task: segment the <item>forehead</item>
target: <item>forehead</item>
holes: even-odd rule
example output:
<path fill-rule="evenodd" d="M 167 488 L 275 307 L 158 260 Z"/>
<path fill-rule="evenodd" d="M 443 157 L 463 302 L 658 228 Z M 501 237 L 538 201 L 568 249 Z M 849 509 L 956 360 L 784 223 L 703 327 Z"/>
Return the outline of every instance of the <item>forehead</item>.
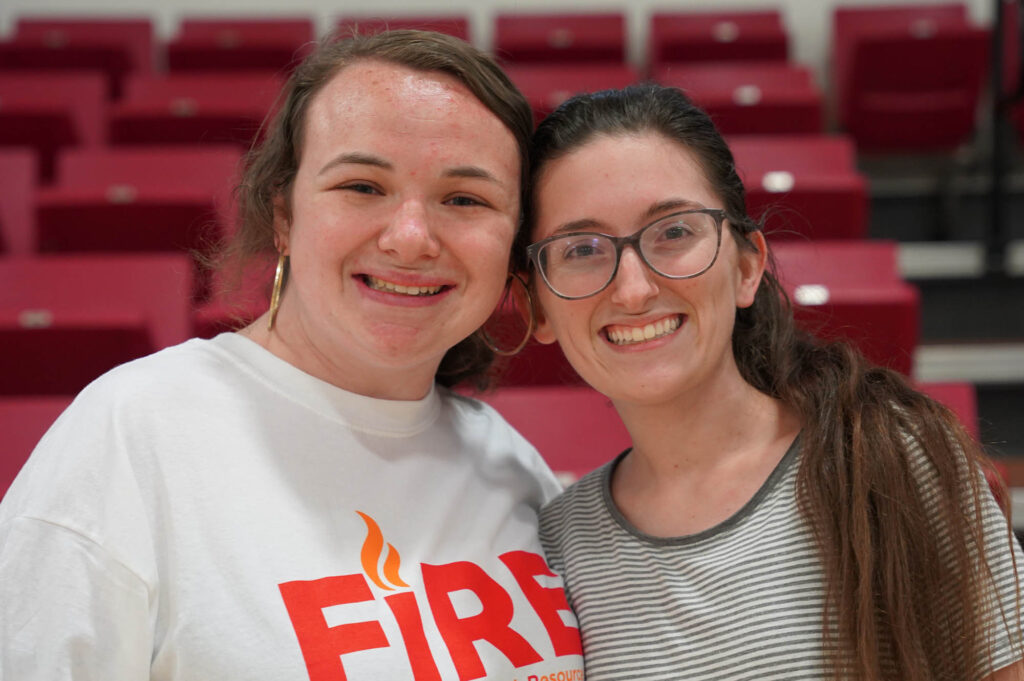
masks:
<path fill-rule="evenodd" d="M 669 200 L 693 201 L 709 208 L 721 208 L 721 201 L 713 190 L 696 155 L 681 144 L 652 131 L 638 134 L 599 135 L 567 154 L 548 162 L 538 176 L 535 191 L 537 210 L 535 236 L 539 238 L 550 234 L 563 223 L 584 218 L 625 227 L 636 224 L 651 206 Z"/>
<path fill-rule="evenodd" d="M 452 130 L 504 129 L 502 122 L 473 95 L 466 86 L 453 76 L 442 72 L 417 70 L 397 64 L 373 59 L 355 61 L 337 72 L 313 98 L 306 115 L 305 128 L 308 135 L 327 135 L 344 131 L 338 125 L 368 124 L 398 124 L 398 132 L 418 130 L 416 123 L 450 122 Z"/>

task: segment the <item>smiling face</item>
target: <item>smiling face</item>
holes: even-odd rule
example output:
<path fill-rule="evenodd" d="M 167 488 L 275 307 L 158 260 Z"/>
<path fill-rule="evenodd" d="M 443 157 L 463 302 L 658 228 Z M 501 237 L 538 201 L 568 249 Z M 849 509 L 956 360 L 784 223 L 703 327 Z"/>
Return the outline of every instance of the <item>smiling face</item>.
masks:
<path fill-rule="evenodd" d="M 443 354 L 482 325 L 496 305 L 505 282 L 510 249 L 519 214 L 520 172 L 517 144 L 511 132 L 457 80 L 443 73 L 422 72 L 386 62 L 366 60 L 345 67 L 313 98 L 306 117 L 301 158 L 289 200 L 290 212 L 279 201 L 276 229 L 282 251 L 290 257 L 290 270 L 270 348 L 303 370 L 349 390 L 377 397 L 415 398 L 427 393 Z"/>
<path fill-rule="evenodd" d="M 710 269 L 695 278 L 674 280 L 657 275 L 648 268 L 630 246 L 623 251 L 617 275 L 608 287 L 592 297 L 576 300 L 558 298 L 533 273 L 540 320 L 536 335 L 542 342 L 558 341 L 570 362 L 586 381 L 613 399 L 644 404 L 700 397 L 742 381 L 730 348 L 736 308 L 751 305 L 764 265 L 763 254 L 739 248 L 725 223 L 718 258 Z M 690 151 L 659 134 L 599 135 L 579 148 L 546 164 L 536 186 L 536 217 L 531 240 L 535 242 L 564 230 L 599 232 L 622 238 L 661 217 L 681 210 L 722 207 Z"/>

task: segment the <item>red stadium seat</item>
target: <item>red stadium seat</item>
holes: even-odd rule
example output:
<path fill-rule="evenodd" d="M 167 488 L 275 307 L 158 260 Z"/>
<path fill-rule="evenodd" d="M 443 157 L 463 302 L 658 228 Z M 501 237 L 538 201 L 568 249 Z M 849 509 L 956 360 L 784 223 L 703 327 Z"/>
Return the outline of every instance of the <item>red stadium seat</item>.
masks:
<path fill-rule="evenodd" d="M 202 147 L 124 147 L 112 150 L 68 151 L 60 156 L 56 185 L 39 191 L 37 199 L 37 223 L 39 250 L 46 252 L 88 251 L 138 251 L 204 249 L 230 225 L 230 196 L 240 155 L 238 148 L 206 146 Z"/>
<path fill-rule="evenodd" d="M 59 150 L 70 147 L 98 147 L 106 141 L 103 119 L 105 101 L 103 76 L 97 73 L 21 71 L 0 71 L 0 148 L 7 146 L 31 147 L 37 152 L 39 161 L 39 179 L 44 182 L 53 181 L 55 157 Z"/>
<path fill-rule="evenodd" d="M 855 150 L 851 140 L 843 136 L 808 135 L 804 136 L 770 135 L 760 136 L 732 136 L 728 141 L 734 155 L 737 168 L 746 188 L 748 213 L 757 220 L 768 210 L 767 234 L 774 240 L 797 237 L 819 239 L 859 239 L 865 237 L 867 230 L 868 196 L 867 181 L 856 169 Z"/>
<path fill-rule="evenodd" d="M 676 64 L 663 66 L 652 74 L 654 80 L 662 84 L 681 88 L 712 116 L 720 132 L 724 134 L 819 134 L 823 132 L 822 96 L 814 82 L 810 70 L 802 66 L 777 62 L 734 62 L 710 64 Z"/>
<path fill-rule="evenodd" d="M 193 284 L 189 256 L 183 254 L 150 254 L 129 256 L 66 256 L 0 259 L 0 376 L 0 394 L 73 394 L 110 367 L 190 338 L 189 295 Z"/>
<path fill-rule="evenodd" d="M 614 407 L 608 398 L 587 386 L 556 386 L 548 386 L 503 388 L 495 392 L 476 396 L 492 406 L 529 441 L 537 448 L 552 469 L 568 482 L 578 478 L 612 459 L 631 445 L 631 440 Z"/>
<path fill-rule="evenodd" d="M 722 61 L 786 61 L 788 57 L 788 37 L 779 10 L 758 11 L 725 11 L 657 12 L 651 16 L 648 44 L 650 68 L 654 70 L 668 63 Z"/>
<path fill-rule="evenodd" d="M 495 21 L 494 52 L 499 59 L 509 63 L 624 63 L 626 52 L 625 21 L 622 13 L 552 14 L 530 14 L 518 12 L 514 14 L 499 14 Z"/>
<path fill-rule="evenodd" d="M 37 159 L 34 151 L 26 148 L 8 147 L 0 147 L 0 250 L 8 255 L 26 255 L 35 251 L 35 223 L 33 202 L 37 175 Z"/>
<path fill-rule="evenodd" d="M 966 8 L 960 4 L 837 8 L 835 15 L 832 78 L 836 88 L 839 122 L 855 139 L 859 149 L 867 151 L 945 151 L 954 149 L 969 140 L 975 128 L 976 113 L 989 57 L 988 32 L 967 24 Z"/>
<path fill-rule="evenodd" d="M 638 75 L 632 67 L 624 64 L 566 64 L 554 65 L 512 64 L 505 67 L 505 71 L 526 97 L 534 111 L 537 123 L 573 94 L 616 88 L 622 88 L 638 81 Z"/>
<path fill-rule="evenodd" d="M 272 19 L 210 19 L 188 18 L 181 22 L 177 36 L 167 44 L 168 69 L 172 71 L 287 71 L 297 65 L 310 50 L 315 37 L 312 19 L 283 17 Z"/>
<path fill-rule="evenodd" d="M 918 290 L 901 279 L 898 268 L 898 246 L 895 242 L 877 241 L 821 241 L 811 242 L 783 241 L 771 244 L 781 281 L 794 306 L 795 315 L 800 322 L 824 338 L 850 340 L 870 361 L 910 375 L 913 365 L 913 354 L 918 342 L 920 307 Z"/>
<path fill-rule="evenodd" d="M 152 23 L 148 18 L 126 19 L 94 19 L 90 18 L 52 19 L 40 18 L 20 18 L 17 22 L 14 35 L 10 40 L 0 43 L 0 68 L 9 69 L 86 70 L 103 72 L 107 80 L 107 93 L 112 99 L 120 96 L 122 80 L 130 73 L 149 73 L 152 69 L 153 36 Z"/>
<path fill-rule="evenodd" d="M 969 434 L 975 439 L 979 438 L 979 428 L 976 391 L 974 384 L 963 382 L 915 382 L 914 387 L 949 408 L 958 418 Z"/>
<path fill-rule="evenodd" d="M 446 34 L 470 42 L 468 17 L 462 16 L 423 16 L 401 15 L 388 16 L 374 15 L 366 16 L 346 16 L 339 19 L 336 27 L 339 35 L 346 35 L 353 32 L 368 34 L 375 34 L 387 30 L 411 29 L 428 30 Z"/>
<path fill-rule="evenodd" d="M 4 496 L 17 474 L 40 439 L 60 414 L 72 402 L 70 397 L 61 396 L 57 397 L 24 397 L 0 399 L 0 429 L 4 434 L 4 445 L 0 454 L 0 500 Z"/>
<path fill-rule="evenodd" d="M 203 72 L 161 76 L 141 76 L 128 79 L 123 99 L 111 107 L 109 118 L 109 140 L 114 145 L 150 144 L 237 144 L 247 149 L 274 104 L 282 83 L 276 74 L 236 73 L 232 74 Z"/>

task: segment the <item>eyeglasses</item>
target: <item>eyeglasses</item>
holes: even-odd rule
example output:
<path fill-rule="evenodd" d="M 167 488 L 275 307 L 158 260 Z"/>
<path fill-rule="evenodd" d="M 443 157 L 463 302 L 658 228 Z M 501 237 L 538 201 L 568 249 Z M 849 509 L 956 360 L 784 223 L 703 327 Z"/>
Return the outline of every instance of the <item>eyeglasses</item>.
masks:
<path fill-rule="evenodd" d="M 559 297 L 572 300 L 593 296 L 606 288 L 615 279 L 624 247 L 632 246 L 646 266 L 659 275 L 671 279 L 686 279 L 701 275 L 714 264 L 720 248 L 722 225 L 726 215 L 723 209 L 699 209 L 677 212 L 661 217 L 629 236 L 617 237 L 595 232 L 578 232 L 554 235 L 530 245 L 527 249 L 527 254 L 550 290 Z"/>

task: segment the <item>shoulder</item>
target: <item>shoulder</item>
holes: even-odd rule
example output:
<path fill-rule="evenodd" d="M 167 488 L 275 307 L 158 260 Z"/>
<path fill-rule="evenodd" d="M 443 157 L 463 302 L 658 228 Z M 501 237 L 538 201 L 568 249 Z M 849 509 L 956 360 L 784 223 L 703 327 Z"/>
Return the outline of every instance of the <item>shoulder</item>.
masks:
<path fill-rule="evenodd" d="M 540 529 L 542 534 L 555 542 L 559 536 L 575 531 L 582 523 L 590 524 L 604 515 L 606 503 L 605 492 L 608 477 L 615 462 L 612 461 L 599 468 L 592 471 L 571 485 L 562 493 L 543 507 L 540 514 Z"/>

